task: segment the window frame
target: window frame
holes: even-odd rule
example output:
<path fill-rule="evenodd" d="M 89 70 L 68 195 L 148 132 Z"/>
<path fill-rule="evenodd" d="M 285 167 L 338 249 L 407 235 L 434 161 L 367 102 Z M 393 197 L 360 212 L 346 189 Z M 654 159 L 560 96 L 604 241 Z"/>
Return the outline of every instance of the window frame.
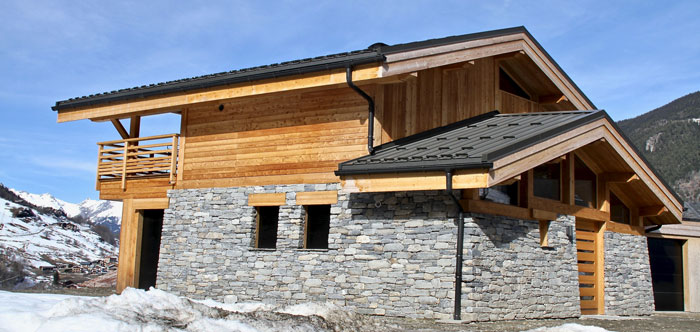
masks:
<path fill-rule="evenodd" d="M 274 205 L 275 206 L 255 206 L 256 215 L 255 238 L 254 249 L 270 249 L 274 250 L 277 249 L 277 245 L 279 226 L 279 210 L 280 206 Z M 261 209 L 270 209 L 275 208 L 277 212 L 276 215 L 274 230 L 275 228 L 274 237 L 274 247 L 261 247 L 261 226 L 262 222 L 261 215 L 262 217 Z"/>

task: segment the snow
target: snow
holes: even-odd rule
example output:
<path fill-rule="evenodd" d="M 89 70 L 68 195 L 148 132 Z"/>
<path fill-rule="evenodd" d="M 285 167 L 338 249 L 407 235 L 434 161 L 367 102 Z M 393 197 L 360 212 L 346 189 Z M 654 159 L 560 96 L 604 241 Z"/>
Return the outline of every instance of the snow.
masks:
<path fill-rule="evenodd" d="M 28 265 L 36 267 L 52 265 L 48 259 L 76 263 L 97 260 L 117 253 L 116 247 L 102 241 L 98 235 L 89 229 L 89 225 L 76 225 L 77 230 L 65 229 L 59 225 L 66 222 L 49 215 L 41 215 L 37 211 L 33 211 L 39 218 L 31 219 L 13 218 L 11 208 L 25 208 L 19 205 L 0 198 L 0 223 L 2 227 L 0 231 L 0 252 L 22 257 Z"/>
<path fill-rule="evenodd" d="M 595 326 L 590 326 L 582 325 L 574 323 L 568 323 L 560 326 L 552 327 L 543 327 L 530 330 L 524 332 L 610 332 L 603 328 Z"/>
<path fill-rule="evenodd" d="M 373 323 L 367 326 L 356 325 L 365 318 L 334 305 L 322 303 L 308 303 L 285 307 L 277 307 L 260 303 L 222 303 L 211 300 L 197 301 L 177 296 L 158 289 L 143 290 L 128 288 L 120 294 L 107 297 L 91 297 L 39 294 L 15 293 L 0 291 L 0 332 L 39 331 L 69 331 L 73 332 L 92 331 L 146 331 L 269 332 L 286 331 L 301 332 L 351 330 L 395 331 L 395 327 L 387 328 Z M 574 324 L 565 324 L 560 326 L 534 329 L 527 332 L 609 332 L 603 328 Z"/>
<path fill-rule="evenodd" d="M 38 194 L 30 193 L 14 189 L 9 189 L 13 192 L 28 202 L 37 206 L 46 207 L 64 211 L 68 217 L 83 215 L 91 218 L 95 221 L 106 218 L 112 218 L 121 219 L 122 211 L 122 203 L 118 202 L 99 200 L 86 199 L 82 202 L 78 204 L 67 202 L 54 197 L 50 193 Z"/>
<path fill-rule="evenodd" d="M 26 192 L 14 189 L 9 189 L 13 192 L 28 202 L 37 206 L 43 207 L 47 207 L 52 208 L 58 210 L 63 210 L 67 216 L 72 217 L 81 214 L 80 206 L 77 204 L 69 203 L 62 200 L 56 198 L 49 193 L 45 193 L 40 195 Z"/>
<path fill-rule="evenodd" d="M 242 306 L 252 311 L 226 311 L 185 298 L 181 298 L 166 292 L 152 288 L 147 291 L 129 288 L 120 295 L 98 298 L 56 295 L 12 293 L 0 291 L 0 321 L 6 322 L 0 326 L 0 332 L 29 331 L 113 331 L 228 331 L 255 332 L 292 331 L 305 332 L 331 330 L 321 321 L 303 318 L 314 315 L 313 306 L 305 309 L 298 305 L 297 310 L 308 313 L 292 317 L 275 311 L 264 305 L 256 307 Z M 226 306 L 226 304 L 206 301 L 211 304 Z"/>

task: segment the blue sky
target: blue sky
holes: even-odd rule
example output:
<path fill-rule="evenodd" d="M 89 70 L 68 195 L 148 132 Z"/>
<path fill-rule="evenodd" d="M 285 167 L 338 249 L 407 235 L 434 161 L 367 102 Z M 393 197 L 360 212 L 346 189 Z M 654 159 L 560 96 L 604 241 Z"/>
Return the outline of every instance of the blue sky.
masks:
<path fill-rule="evenodd" d="M 56 124 L 56 114 L 49 109 L 57 100 L 163 81 L 364 48 L 376 42 L 391 44 L 524 25 L 596 105 L 618 120 L 636 116 L 700 88 L 700 1 L 502 1 L 94 1 L 57 1 L 5 0 L 0 8 L 0 181 L 7 186 L 36 193 L 49 192 L 62 199 L 74 202 L 97 197 L 95 189 L 96 142 L 120 138 L 111 124 L 85 121 Z M 177 132 L 173 116 L 142 119 L 142 135 Z"/>

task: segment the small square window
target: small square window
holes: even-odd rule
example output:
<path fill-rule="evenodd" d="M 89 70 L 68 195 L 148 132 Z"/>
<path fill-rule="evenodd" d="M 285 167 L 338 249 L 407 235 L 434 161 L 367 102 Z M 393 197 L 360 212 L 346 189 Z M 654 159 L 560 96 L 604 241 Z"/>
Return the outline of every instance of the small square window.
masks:
<path fill-rule="evenodd" d="M 262 206 L 256 208 L 257 212 L 256 233 L 256 248 L 276 248 L 279 208 L 278 206 Z"/>
<path fill-rule="evenodd" d="M 328 249 L 328 239 L 330 223 L 330 205 L 308 205 L 306 208 L 306 215 L 305 236 L 304 247 L 308 249 Z"/>
<path fill-rule="evenodd" d="M 534 168 L 533 173 L 533 177 L 534 181 L 533 186 L 534 195 L 540 197 L 560 201 L 560 189 L 561 163 L 552 163 L 550 164 L 545 164 Z"/>

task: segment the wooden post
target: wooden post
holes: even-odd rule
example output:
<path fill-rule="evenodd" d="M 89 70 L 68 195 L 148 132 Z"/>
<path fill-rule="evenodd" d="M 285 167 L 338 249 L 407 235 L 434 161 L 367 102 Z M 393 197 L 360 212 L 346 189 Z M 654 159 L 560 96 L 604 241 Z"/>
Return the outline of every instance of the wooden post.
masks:
<path fill-rule="evenodd" d="M 547 247 L 548 245 L 548 232 L 550 224 L 550 220 L 539 220 L 539 226 L 540 242 L 540 246 L 543 247 Z"/>
<path fill-rule="evenodd" d="M 178 143 L 178 137 L 177 135 L 173 135 L 172 141 L 171 152 L 171 161 L 170 178 L 169 183 L 171 184 L 175 183 L 176 165 L 177 161 Z"/>
<path fill-rule="evenodd" d="M 102 159 L 103 148 L 104 148 L 102 144 L 98 144 L 98 159 L 96 175 L 96 190 L 100 191 L 99 190 L 101 189 L 100 184 L 100 166 Z"/>
<path fill-rule="evenodd" d="M 607 222 L 602 222 L 596 236 L 596 270 L 595 274 L 596 278 L 596 299 L 598 311 L 598 314 L 601 315 L 605 313 L 605 277 L 605 258 L 604 260 L 605 255 L 604 236 L 606 229 Z"/>
<path fill-rule="evenodd" d="M 121 189 L 125 192 L 126 186 L 126 174 L 127 170 L 128 148 L 130 143 L 126 140 L 124 143 L 124 151 L 122 169 Z"/>
<path fill-rule="evenodd" d="M 563 203 L 570 205 L 575 205 L 575 186 L 574 159 L 575 157 L 573 152 L 567 154 L 565 159 L 562 164 L 562 199 Z"/>

